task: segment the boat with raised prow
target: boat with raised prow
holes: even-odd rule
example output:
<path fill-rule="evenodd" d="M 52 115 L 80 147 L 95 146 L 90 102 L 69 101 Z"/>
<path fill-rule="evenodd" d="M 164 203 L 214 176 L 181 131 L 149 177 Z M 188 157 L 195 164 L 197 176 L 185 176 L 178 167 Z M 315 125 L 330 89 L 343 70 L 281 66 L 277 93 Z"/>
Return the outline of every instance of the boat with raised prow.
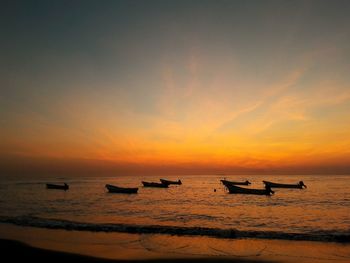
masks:
<path fill-rule="evenodd" d="M 307 188 L 307 187 L 304 183 L 303 181 L 298 182 L 300 183 L 294 184 L 289 184 L 275 183 L 267 181 L 263 181 L 263 182 L 265 185 L 266 186 L 270 186 L 270 188 L 289 188 L 300 189 Z"/>
<path fill-rule="evenodd" d="M 182 185 L 182 183 L 180 179 L 177 181 L 173 181 L 164 179 L 160 179 L 161 183 L 171 185 Z"/>
<path fill-rule="evenodd" d="M 240 187 L 232 184 L 229 184 L 224 186 L 228 187 L 227 188 L 230 194 L 241 194 L 260 195 L 268 195 L 268 196 L 275 193 L 273 192 L 269 186 L 265 186 L 265 189 L 253 189 Z"/>
<path fill-rule="evenodd" d="M 120 193 L 131 194 L 136 193 L 138 192 L 138 188 L 130 188 L 120 187 L 108 184 L 105 185 L 105 186 L 110 193 Z"/>
<path fill-rule="evenodd" d="M 224 186 L 229 185 L 250 185 L 251 183 L 247 180 L 243 182 L 229 181 L 225 179 L 221 179 L 223 180 L 220 180 L 222 184 L 226 185 Z"/>

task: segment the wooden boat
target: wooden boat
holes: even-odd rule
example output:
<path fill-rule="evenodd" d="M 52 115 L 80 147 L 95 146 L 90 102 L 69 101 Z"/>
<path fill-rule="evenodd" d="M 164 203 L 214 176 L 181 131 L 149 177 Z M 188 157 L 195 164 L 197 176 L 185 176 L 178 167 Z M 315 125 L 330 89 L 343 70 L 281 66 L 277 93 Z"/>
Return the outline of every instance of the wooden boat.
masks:
<path fill-rule="evenodd" d="M 223 179 L 221 180 L 220 180 L 222 184 L 224 184 L 226 187 L 226 184 L 237 185 L 250 185 L 251 183 L 247 180 L 244 182 L 240 182 L 230 181 Z"/>
<path fill-rule="evenodd" d="M 105 186 L 110 193 L 125 193 L 129 194 L 136 193 L 138 192 L 138 188 L 128 188 L 120 187 L 108 184 L 105 185 Z"/>
<path fill-rule="evenodd" d="M 65 191 L 69 189 L 69 188 L 68 184 L 64 183 L 63 185 L 53 184 L 46 184 L 47 189 L 56 189 L 65 190 Z"/>
<path fill-rule="evenodd" d="M 160 179 L 161 183 L 171 185 L 180 185 L 182 184 L 181 180 L 176 181 L 172 181 L 164 179 Z"/>
<path fill-rule="evenodd" d="M 143 186 L 146 187 L 153 187 L 164 188 L 168 188 L 168 184 L 159 183 L 155 182 L 146 182 L 142 181 Z"/>
<path fill-rule="evenodd" d="M 272 188 L 295 188 L 300 189 L 307 188 L 307 187 L 303 182 L 303 181 L 298 182 L 300 183 L 294 184 L 287 184 L 275 183 L 267 181 L 263 181 L 263 182 L 266 186 L 270 186 Z"/>
<path fill-rule="evenodd" d="M 261 195 L 270 195 L 275 193 L 273 192 L 269 186 L 265 186 L 265 189 L 250 189 L 236 186 L 236 185 L 229 184 L 224 186 L 228 187 L 227 188 L 230 194 L 242 194 Z"/>

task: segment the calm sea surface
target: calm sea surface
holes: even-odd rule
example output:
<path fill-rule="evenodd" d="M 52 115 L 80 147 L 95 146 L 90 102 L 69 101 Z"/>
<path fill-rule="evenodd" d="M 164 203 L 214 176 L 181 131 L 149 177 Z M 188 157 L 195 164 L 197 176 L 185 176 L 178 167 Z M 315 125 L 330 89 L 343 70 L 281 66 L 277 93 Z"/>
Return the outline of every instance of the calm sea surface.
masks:
<path fill-rule="evenodd" d="M 246 234 L 275 238 L 289 239 L 292 234 L 301 234 L 301 239 L 328 241 L 336 236 L 346 236 L 340 239 L 349 243 L 350 229 L 350 176 L 341 175 L 316 176 L 318 175 L 268 176 L 264 175 L 236 176 L 198 175 L 194 176 L 166 176 L 162 177 L 172 180 L 181 179 L 184 185 L 179 186 L 171 186 L 167 189 L 145 188 L 141 186 L 141 181 L 158 181 L 160 177 L 154 176 L 134 176 L 73 178 L 65 177 L 34 180 L 13 179 L 0 181 L 0 222 L 3 222 L 42 227 L 97 231 L 110 231 L 137 232 L 150 226 L 157 226 L 147 231 L 168 232 L 191 233 L 207 235 L 210 229 L 218 236 L 228 230 L 233 229 Z M 248 188 L 263 188 L 262 180 L 267 180 L 284 183 L 296 183 L 301 180 L 309 187 L 305 190 L 295 189 L 275 189 L 275 195 L 270 197 L 249 195 L 228 194 L 219 181 L 224 177 L 229 180 L 239 181 L 248 179 L 253 184 Z M 139 187 L 139 194 L 108 194 L 104 187 L 106 183 L 129 187 Z M 71 188 L 67 191 L 46 189 L 46 182 L 58 183 L 67 182 Z"/>

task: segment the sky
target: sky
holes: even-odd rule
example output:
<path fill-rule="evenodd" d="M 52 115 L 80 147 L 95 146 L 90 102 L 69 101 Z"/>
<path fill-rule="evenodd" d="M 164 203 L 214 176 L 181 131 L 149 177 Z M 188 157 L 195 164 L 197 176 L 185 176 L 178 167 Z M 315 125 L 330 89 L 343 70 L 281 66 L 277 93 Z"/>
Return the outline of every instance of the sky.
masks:
<path fill-rule="evenodd" d="M 215 173 L 350 173 L 350 1 L 167 1 L 34 1 L 2 1 L 0 12 L 0 174 L 23 173 L 113 173 L 117 174 L 130 173 L 208 174 Z"/>

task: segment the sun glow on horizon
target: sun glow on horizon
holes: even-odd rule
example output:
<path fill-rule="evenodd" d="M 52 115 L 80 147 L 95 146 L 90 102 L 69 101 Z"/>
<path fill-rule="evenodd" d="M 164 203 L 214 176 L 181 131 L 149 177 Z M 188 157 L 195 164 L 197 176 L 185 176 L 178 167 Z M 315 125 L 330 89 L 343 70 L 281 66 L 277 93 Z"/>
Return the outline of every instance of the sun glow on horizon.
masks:
<path fill-rule="evenodd" d="M 350 58 L 349 35 L 343 26 L 348 19 L 347 14 L 321 6 L 312 11 L 306 4 L 279 7 L 283 16 L 272 13 L 269 7 L 254 8 L 233 3 L 212 4 L 218 9 L 216 13 L 209 13 L 205 6 L 197 6 L 191 14 L 179 4 L 176 10 L 163 6 L 162 13 L 155 13 L 152 19 L 148 19 L 149 7 L 142 7 L 137 17 L 133 17 L 135 10 L 127 5 L 120 6 L 110 13 L 103 9 L 97 11 L 97 15 L 81 14 L 69 32 L 60 29 L 62 21 L 51 20 L 39 30 L 49 44 L 42 44 L 31 27 L 34 36 L 26 36 L 27 47 L 13 46 L 4 57 L 5 63 L 10 61 L 18 71 L 8 67 L 0 86 L 7 87 L 0 97 L 1 121 L 0 155 L 16 158 L 45 158 L 106 160 L 120 164 L 165 165 L 207 167 L 239 167 L 269 169 L 288 167 L 344 166 L 350 162 L 350 82 L 348 72 L 348 62 Z M 20 42 L 23 37 L 20 25 L 7 40 L 8 44 Z M 244 13 L 249 10 L 257 13 L 248 24 Z M 68 37 L 80 44 L 79 48 L 65 42 Z M 313 14 L 318 12 L 325 12 L 322 21 Z M 101 14 L 106 14 L 106 20 L 99 20 Z M 62 16 L 63 21 L 70 21 L 68 16 Z M 36 58 L 25 63 L 30 56 Z M 144 28 L 140 32 L 140 23 Z"/>

